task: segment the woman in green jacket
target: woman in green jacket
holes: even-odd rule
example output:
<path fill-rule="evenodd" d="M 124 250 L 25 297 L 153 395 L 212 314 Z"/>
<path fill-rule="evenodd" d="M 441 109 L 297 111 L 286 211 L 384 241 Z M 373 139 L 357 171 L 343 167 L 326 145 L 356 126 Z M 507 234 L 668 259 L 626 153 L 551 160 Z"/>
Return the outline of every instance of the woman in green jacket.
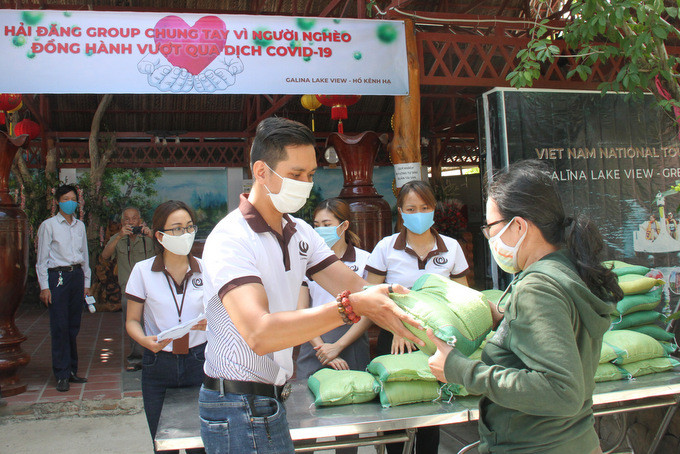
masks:
<path fill-rule="evenodd" d="M 438 350 L 430 359 L 430 368 L 441 381 L 462 384 L 472 393 L 481 394 L 479 428 L 481 453 L 601 453 L 592 410 L 592 394 L 595 386 L 594 377 L 599 360 L 603 335 L 609 326 L 613 303 L 623 296 L 614 274 L 603 267 L 599 256 L 603 249 L 603 241 L 595 225 L 584 217 L 566 218 L 557 189 L 545 167 L 539 161 L 524 161 L 513 165 L 504 173 L 497 176 L 489 188 L 486 212 L 487 224 L 482 227 L 496 263 L 505 271 L 516 276 L 495 308 L 496 333 L 485 346 L 481 361 L 472 360 L 429 334 L 437 342 Z"/>

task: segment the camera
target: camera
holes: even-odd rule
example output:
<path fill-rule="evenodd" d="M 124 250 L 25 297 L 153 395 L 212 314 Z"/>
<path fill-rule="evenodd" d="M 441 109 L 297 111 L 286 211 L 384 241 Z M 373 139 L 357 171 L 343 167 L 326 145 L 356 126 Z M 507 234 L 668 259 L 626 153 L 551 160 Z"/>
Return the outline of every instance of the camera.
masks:
<path fill-rule="evenodd" d="M 131 228 L 131 232 L 133 235 L 137 235 L 142 234 L 143 226 L 132 226 Z"/>

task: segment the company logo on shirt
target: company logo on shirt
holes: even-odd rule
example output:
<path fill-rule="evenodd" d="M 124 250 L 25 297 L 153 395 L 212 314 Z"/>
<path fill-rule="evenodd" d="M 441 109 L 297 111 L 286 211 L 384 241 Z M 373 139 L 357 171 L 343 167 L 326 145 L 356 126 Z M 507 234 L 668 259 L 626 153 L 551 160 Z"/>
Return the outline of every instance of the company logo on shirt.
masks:
<path fill-rule="evenodd" d="M 438 266 L 443 266 L 447 264 L 448 263 L 448 259 L 446 257 L 442 256 L 438 256 L 433 259 L 433 263 Z"/>
<path fill-rule="evenodd" d="M 300 241 L 299 244 L 299 253 L 301 257 L 307 257 L 307 254 L 309 250 L 309 244 L 304 241 Z"/>
<path fill-rule="evenodd" d="M 354 265 L 350 265 L 349 267 L 352 271 L 357 272 L 359 268 L 358 267 L 357 265 L 353 264 Z"/>
<path fill-rule="evenodd" d="M 202 278 L 193 278 L 192 280 L 192 284 L 194 288 L 198 288 L 203 286 L 203 283 Z"/>

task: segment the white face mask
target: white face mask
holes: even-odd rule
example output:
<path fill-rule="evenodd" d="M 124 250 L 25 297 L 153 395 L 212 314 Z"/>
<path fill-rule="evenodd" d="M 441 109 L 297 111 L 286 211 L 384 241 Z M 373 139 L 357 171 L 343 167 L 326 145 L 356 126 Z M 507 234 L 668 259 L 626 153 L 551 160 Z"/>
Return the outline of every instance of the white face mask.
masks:
<path fill-rule="evenodd" d="M 280 191 L 276 194 L 272 193 L 265 184 L 265 188 L 269 191 L 269 196 L 275 208 L 281 213 L 294 213 L 304 206 L 310 194 L 313 187 L 313 182 L 304 182 L 288 178 L 282 177 L 272 169 L 265 163 L 266 166 L 275 174 L 282 179 L 282 183 Z"/>
<path fill-rule="evenodd" d="M 508 228 L 516 218 L 514 218 L 495 235 L 488 240 L 491 252 L 498 266 L 504 271 L 511 274 L 516 274 L 521 270 L 518 265 L 517 251 L 524 240 L 526 236 L 527 232 L 526 230 L 518 241 L 515 246 L 511 247 L 507 245 L 502 241 L 501 236 Z"/>
<path fill-rule="evenodd" d="M 160 242 L 166 250 L 177 255 L 187 255 L 190 253 L 195 237 L 196 232 L 190 233 L 185 233 L 179 236 L 169 235 L 161 231 L 162 237 Z"/>

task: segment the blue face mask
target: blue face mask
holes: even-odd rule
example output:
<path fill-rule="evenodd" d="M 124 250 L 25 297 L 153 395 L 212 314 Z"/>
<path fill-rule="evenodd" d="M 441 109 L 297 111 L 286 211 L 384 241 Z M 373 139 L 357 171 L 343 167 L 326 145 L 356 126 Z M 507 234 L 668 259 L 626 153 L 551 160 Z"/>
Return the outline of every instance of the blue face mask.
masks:
<path fill-rule="evenodd" d="M 59 206 L 61 211 L 65 214 L 68 215 L 72 215 L 75 211 L 78 205 L 78 202 L 74 201 L 70 200 L 72 201 L 59 202 Z"/>
<path fill-rule="evenodd" d="M 321 236 L 329 247 L 331 247 L 339 241 L 340 237 L 337 232 L 337 226 L 328 226 L 324 227 L 323 226 L 319 227 L 315 227 L 315 231 Z"/>
<path fill-rule="evenodd" d="M 407 213 L 401 213 L 404 225 L 407 229 L 416 234 L 422 234 L 432 227 L 434 223 L 434 210 L 429 212 Z"/>

